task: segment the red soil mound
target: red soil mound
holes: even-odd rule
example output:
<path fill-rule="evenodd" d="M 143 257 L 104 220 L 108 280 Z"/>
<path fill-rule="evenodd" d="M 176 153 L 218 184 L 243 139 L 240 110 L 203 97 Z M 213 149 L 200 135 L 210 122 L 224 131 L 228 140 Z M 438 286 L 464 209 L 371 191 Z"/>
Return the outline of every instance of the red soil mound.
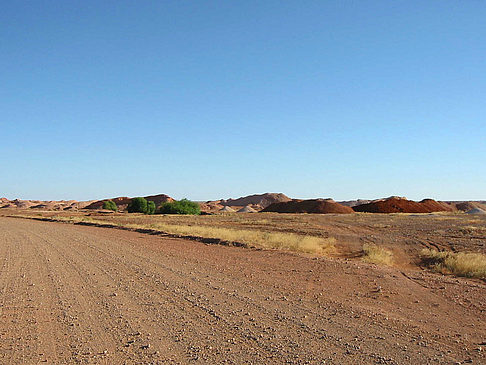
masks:
<path fill-rule="evenodd" d="M 287 202 L 283 202 L 273 203 L 261 212 L 295 213 L 304 213 L 327 214 L 343 214 L 354 213 L 353 209 L 338 203 L 329 200 L 315 199 L 310 200 L 295 200 Z"/>
<path fill-rule="evenodd" d="M 421 201 L 418 203 L 430 210 L 430 212 L 451 211 L 456 211 L 455 207 L 452 206 L 444 202 L 434 201 L 436 200 L 430 199 L 425 199 Z"/>
<path fill-rule="evenodd" d="M 375 201 L 353 207 L 354 210 L 358 212 L 381 213 L 426 213 L 446 211 L 453 211 L 452 207 L 443 204 L 431 199 L 425 199 L 419 202 L 409 200 L 405 198 L 395 197 L 391 197 L 389 198 Z"/>

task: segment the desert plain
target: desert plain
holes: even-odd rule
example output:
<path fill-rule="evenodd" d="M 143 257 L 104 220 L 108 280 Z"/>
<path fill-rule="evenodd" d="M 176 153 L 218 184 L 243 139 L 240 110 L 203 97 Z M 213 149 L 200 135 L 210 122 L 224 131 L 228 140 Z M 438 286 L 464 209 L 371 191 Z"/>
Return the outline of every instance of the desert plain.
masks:
<path fill-rule="evenodd" d="M 439 364 L 486 363 L 486 283 L 483 276 L 454 271 L 426 252 L 467 253 L 486 256 L 486 215 L 451 211 L 428 213 L 281 214 L 277 213 L 222 213 L 196 216 L 131 214 L 98 210 L 55 210 L 6 207 L 0 210 L 0 362 L 7 364 L 68 363 L 91 364 L 283 364 Z"/>

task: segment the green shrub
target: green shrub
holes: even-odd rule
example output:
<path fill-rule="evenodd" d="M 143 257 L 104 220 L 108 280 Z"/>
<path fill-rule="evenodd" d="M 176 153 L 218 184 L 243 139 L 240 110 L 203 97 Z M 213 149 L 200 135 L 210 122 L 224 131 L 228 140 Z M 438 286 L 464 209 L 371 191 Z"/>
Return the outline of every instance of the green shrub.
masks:
<path fill-rule="evenodd" d="M 148 201 L 147 210 L 147 214 L 151 215 L 155 213 L 156 207 L 154 202 L 152 201 Z"/>
<path fill-rule="evenodd" d="M 163 203 L 159 208 L 159 214 L 187 214 L 200 215 L 200 205 L 187 199 L 183 199 L 179 201 L 169 202 Z"/>
<path fill-rule="evenodd" d="M 146 199 L 142 197 L 138 197 L 131 199 L 131 200 L 126 210 L 130 213 L 147 213 L 148 209 L 148 203 Z"/>
<path fill-rule="evenodd" d="M 103 202 L 103 204 L 102 208 L 108 210 L 117 211 L 118 209 L 116 203 L 111 200 L 107 200 Z"/>

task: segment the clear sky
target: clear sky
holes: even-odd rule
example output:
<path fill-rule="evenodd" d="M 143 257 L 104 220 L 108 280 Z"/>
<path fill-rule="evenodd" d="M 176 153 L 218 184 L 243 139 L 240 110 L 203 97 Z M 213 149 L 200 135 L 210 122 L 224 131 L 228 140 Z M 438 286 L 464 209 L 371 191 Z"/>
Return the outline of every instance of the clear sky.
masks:
<path fill-rule="evenodd" d="M 93 199 L 123 195 L 132 196 L 160 193 L 198 200 L 234 197 L 261 192 L 283 192 L 294 198 L 331 197 L 339 200 L 400 195 L 413 199 L 486 199 L 486 2 L 477 0 L 397 1 L 120 1 L 1 1 L 0 21 L 0 196 L 28 199 Z"/>

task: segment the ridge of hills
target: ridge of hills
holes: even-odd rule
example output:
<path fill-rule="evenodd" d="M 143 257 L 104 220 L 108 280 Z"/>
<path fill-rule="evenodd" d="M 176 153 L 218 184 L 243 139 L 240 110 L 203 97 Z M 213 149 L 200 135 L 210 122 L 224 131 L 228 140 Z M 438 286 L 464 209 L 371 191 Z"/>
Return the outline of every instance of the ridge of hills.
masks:
<path fill-rule="evenodd" d="M 233 198 L 199 202 L 202 212 L 213 213 L 221 211 L 226 207 L 242 212 L 265 211 L 296 213 L 350 213 L 357 212 L 380 213 L 421 213 L 462 211 L 467 212 L 475 209 L 486 210 L 486 200 L 466 201 L 437 201 L 429 198 L 418 202 L 403 197 L 397 196 L 372 200 L 361 199 L 336 202 L 331 199 L 293 199 L 282 193 L 264 193 L 245 196 L 234 199 Z M 18 199 L 10 200 L 4 197 L 0 201 L 0 208 L 34 209 L 43 210 L 98 210 L 102 209 L 103 203 L 108 200 L 113 200 L 122 211 L 126 209 L 130 201 L 131 197 L 118 197 L 107 199 L 83 201 L 67 200 L 54 201 L 50 200 L 24 200 Z M 158 206 L 165 202 L 173 202 L 173 198 L 165 194 L 157 194 L 143 197 L 148 200 L 153 201 Z"/>

